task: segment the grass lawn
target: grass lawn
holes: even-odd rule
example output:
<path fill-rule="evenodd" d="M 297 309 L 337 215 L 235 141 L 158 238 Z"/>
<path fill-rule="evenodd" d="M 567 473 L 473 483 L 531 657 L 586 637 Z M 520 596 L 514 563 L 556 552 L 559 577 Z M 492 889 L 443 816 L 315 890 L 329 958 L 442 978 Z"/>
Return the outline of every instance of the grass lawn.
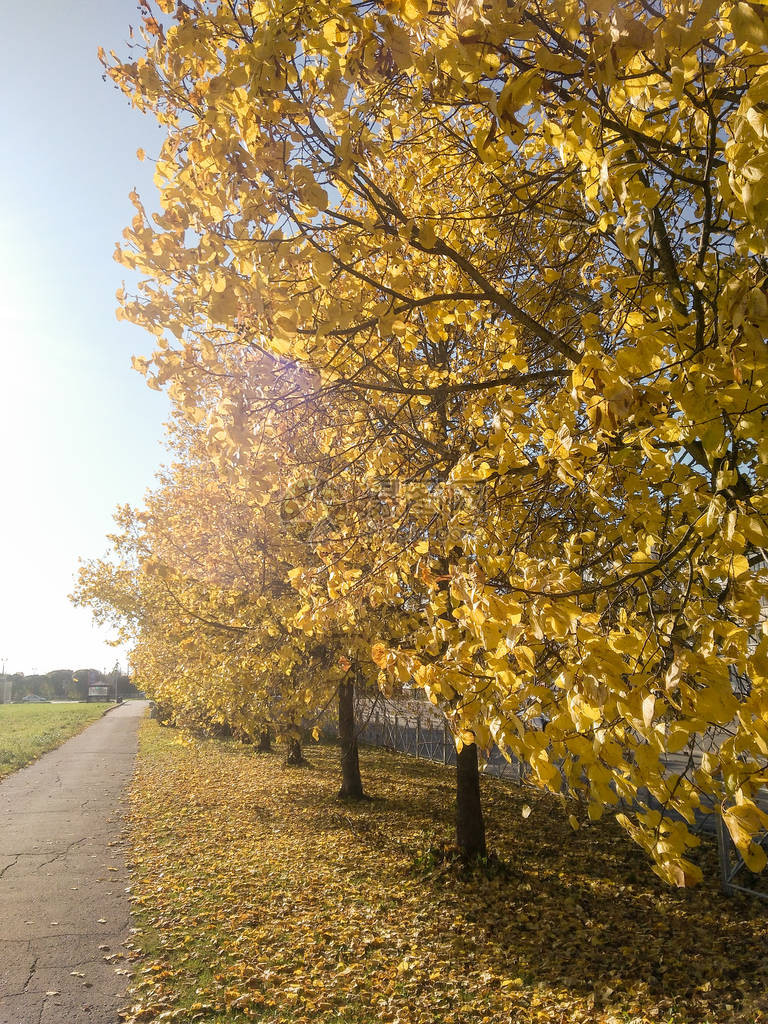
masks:
<path fill-rule="evenodd" d="M 109 704 L 105 703 L 75 704 L 34 704 L 0 705 L 0 779 L 29 763 L 43 753 L 56 747 L 99 717 Z"/>
<path fill-rule="evenodd" d="M 490 843 L 504 867 L 463 876 L 454 866 L 435 864 L 428 851 L 451 834 L 453 776 L 449 769 L 381 751 L 362 750 L 362 767 L 371 803 L 338 803 L 338 751 L 329 747 L 307 748 L 311 768 L 286 768 L 281 754 L 260 754 L 232 742 L 198 741 L 180 746 L 177 733 L 149 721 L 142 725 L 139 768 L 133 784 L 130 828 L 138 931 L 128 1021 L 234 1022 L 384 1024 L 628 1024 L 697 1022 L 753 1024 L 768 1020 L 768 906 L 742 897 L 727 900 L 718 892 L 715 853 L 710 844 L 699 851 L 708 881 L 694 892 L 666 889 L 617 826 L 608 821 L 572 831 L 556 799 L 489 779 L 482 780 Z"/>

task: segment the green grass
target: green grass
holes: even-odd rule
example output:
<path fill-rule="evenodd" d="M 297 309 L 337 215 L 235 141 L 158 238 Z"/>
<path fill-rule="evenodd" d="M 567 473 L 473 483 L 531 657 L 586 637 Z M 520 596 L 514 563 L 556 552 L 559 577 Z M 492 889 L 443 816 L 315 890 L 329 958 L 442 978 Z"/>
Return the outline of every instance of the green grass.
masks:
<path fill-rule="evenodd" d="M 42 754 L 58 746 L 98 718 L 109 705 L 105 703 L 78 704 L 25 704 L 0 706 L 0 779 L 29 763 Z"/>

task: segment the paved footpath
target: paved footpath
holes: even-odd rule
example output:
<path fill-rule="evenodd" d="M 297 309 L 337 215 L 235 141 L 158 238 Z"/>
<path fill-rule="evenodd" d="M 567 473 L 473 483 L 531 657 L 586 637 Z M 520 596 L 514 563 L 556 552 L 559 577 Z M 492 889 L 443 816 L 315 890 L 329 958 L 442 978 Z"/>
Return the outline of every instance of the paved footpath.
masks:
<path fill-rule="evenodd" d="M 121 946 L 130 926 L 127 872 L 123 854 L 121 832 L 125 792 L 135 764 L 137 725 L 147 706 L 145 702 L 129 702 L 114 709 L 74 738 L 0 783 L 0 1024 L 118 1024 L 117 1008 L 122 1004 L 128 966 Z"/>

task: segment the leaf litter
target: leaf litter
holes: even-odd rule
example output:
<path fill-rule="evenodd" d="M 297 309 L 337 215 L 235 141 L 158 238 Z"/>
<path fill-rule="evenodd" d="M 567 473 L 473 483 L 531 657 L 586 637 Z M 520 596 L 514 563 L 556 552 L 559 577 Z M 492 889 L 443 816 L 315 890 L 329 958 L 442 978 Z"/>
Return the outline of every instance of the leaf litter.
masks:
<path fill-rule="evenodd" d="M 258 754 L 238 743 L 196 739 L 181 746 L 174 732 L 147 721 L 142 727 L 140 759 L 132 790 L 129 829 L 137 929 L 132 941 L 135 973 L 123 1019 L 130 1024 L 170 1020 L 216 1022 L 393 1022 L 397 1024 L 571 1024 L 756 1024 L 768 1020 L 768 916 L 764 902 L 721 896 L 712 845 L 703 845 L 704 885 L 693 891 L 671 890 L 661 883 L 618 827 L 603 821 L 574 832 L 553 797 L 490 779 L 482 779 L 493 857 L 487 866 L 461 872 L 450 859 L 432 856 L 452 830 L 453 775 L 449 769 L 382 751 L 363 750 L 364 779 L 373 800 L 359 803 L 338 802 L 338 750 L 323 746 L 311 747 L 311 771 L 284 767 L 281 755 Z"/>

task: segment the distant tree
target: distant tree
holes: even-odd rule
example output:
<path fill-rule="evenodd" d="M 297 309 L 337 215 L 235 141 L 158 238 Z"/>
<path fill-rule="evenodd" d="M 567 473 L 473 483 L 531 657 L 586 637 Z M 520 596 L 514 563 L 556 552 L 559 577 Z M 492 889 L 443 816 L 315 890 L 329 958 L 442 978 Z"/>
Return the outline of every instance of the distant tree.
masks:
<path fill-rule="evenodd" d="M 43 697 L 49 697 L 55 695 L 47 675 L 31 674 L 24 677 L 23 693 L 22 696 L 33 694 Z"/>
<path fill-rule="evenodd" d="M 90 681 L 92 679 L 96 682 L 101 682 L 104 678 L 104 674 L 97 669 L 79 669 L 75 671 L 73 677 L 75 684 L 75 693 L 76 699 L 83 700 L 87 700 Z"/>
<path fill-rule="evenodd" d="M 134 684 L 130 676 L 123 673 L 119 673 L 117 681 L 117 695 L 121 698 L 133 698 L 139 695 L 140 691 Z"/>
<path fill-rule="evenodd" d="M 72 677 L 73 673 L 71 669 L 61 669 L 51 671 L 46 674 L 48 681 L 48 685 L 52 695 L 58 698 L 63 698 L 70 697 L 73 689 Z"/>

